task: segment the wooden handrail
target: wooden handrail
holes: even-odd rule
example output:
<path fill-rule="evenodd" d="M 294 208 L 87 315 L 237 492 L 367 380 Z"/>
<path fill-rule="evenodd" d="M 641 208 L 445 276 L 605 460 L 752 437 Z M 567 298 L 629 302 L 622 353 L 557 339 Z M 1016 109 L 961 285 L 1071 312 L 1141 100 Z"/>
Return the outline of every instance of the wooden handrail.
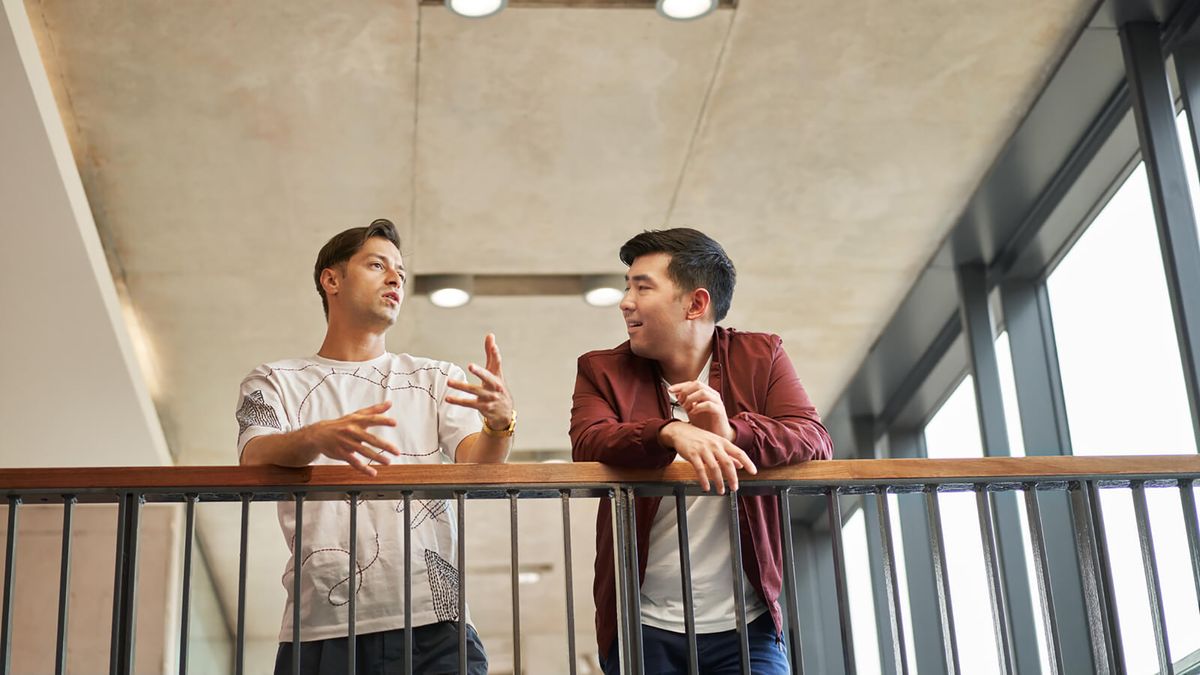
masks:
<path fill-rule="evenodd" d="M 696 484 L 693 468 L 680 462 L 659 470 L 617 468 L 597 463 L 549 464 L 514 463 L 501 465 L 413 465 L 380 467 L 378 477 L 370 478 L 342 465 L 297 468 L 218 466 L 59 468 L 0 469 L 0 494 L 28 491 L 51 491 L 64 494 L 118 489 L 172 491 L 215 489 L 310 488 L 379 488 L 398 485 L 421 487 L 536 485 L 569 488 L 618 483 L 649 483 Z M 741 480 L 748 485 L 759 483 L 808 485 L 905 484 L 936 482 L 1058 481 L 1083 478 L 1123 480 L 1200 477 L 1200 455 L 1090 457 L 1070 456 L 1015 458 L 850 460 L 818 461 L 762 471 L 755 477 L 743 474 Z"/>

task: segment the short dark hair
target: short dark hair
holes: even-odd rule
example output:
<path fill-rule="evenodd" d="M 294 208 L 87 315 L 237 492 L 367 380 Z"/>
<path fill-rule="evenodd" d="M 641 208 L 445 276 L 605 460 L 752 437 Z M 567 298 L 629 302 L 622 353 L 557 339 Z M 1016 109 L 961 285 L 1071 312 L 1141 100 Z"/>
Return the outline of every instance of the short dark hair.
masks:
<path fill-rule="evenodd" d="M 380 218 L 373 221 L 369 226 L 350 228 L 334 236 L 321 248 L 315 263 L 313 276 L 317 291 L 320 296 L 326 318 L 328 318 L 328 300 L 321 282 L 321 275 L 324 270 L 342 265 L 355 255 L 371 237 L 382 237 L 400 249 L 400 239 L 393 223 L 389 220 Z"/>
<path fill-rule="evenodd" d="M 736 267 L 718 242 L 697 230 L 689 228 L 673 228 L 662 230 L 647 230 L 630 239 L 620 249 L 620 260 L 629 267 L 636 258 L 653 253 L 665 253 L 671 255 L 667 270 L 669 276 L 684 292 L 690 292 L 698 288 L 705 288 L 711 296 L 715 321 L 719 322 L 724 319 L 730 307 L 736 280 Z"/>

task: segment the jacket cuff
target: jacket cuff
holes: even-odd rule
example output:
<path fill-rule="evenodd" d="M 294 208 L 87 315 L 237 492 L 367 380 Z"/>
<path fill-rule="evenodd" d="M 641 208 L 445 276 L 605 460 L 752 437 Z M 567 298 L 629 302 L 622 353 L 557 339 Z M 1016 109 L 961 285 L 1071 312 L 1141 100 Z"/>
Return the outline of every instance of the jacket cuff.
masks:
<path fill-rule="evenodd" d="M 752 451 L 755 445 L 755 437 L 753 429 L 750 423 L 744 419 L 736 416 L 728 420 L 734 432 L 735 436 L 733 443 L 753 458 Z"/>
<path fill-rule="evenodd" d="M 664 427 L 671 423 L 679 420 L 672 419 L 650 420 L 646 422 L 642 430 L 641 441 L 643 450 L 648 455 L 657 454 L 661 455 L 665 460 L 669 455 L 668 463 L 674 460 L 674 450 L 663 445 L 659 440 L 659 434 Z"/>

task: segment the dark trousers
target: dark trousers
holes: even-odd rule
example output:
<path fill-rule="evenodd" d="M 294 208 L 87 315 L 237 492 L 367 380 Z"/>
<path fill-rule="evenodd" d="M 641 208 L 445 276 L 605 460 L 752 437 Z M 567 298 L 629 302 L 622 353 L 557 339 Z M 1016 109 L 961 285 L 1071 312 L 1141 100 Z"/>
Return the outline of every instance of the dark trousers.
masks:
<path fill-rule="evenodd" d="M 645 672 L 649 674 L 664 675 L 688 672 L 688 644 L 686 635 L 643 625 L 642 629 Z M 773 621 L 768 611 L 748 625 L 748 638 L 752 673 L 756 675 L 785 675 L 790 672 L 786 648 L 775 634 Z M 737 674 L 741 672 L 740 648 L 737 630 L 697 635 L 698 671 L 705 675 Z M 605 675 L 619 675 L 621 671 L 618 646 L 615 641 L 609 655 L 600 661 Z"/>
<path fill-rule="evenodd" d="M 458 623 L 446 621 L 413 628 L 413 673 L 433 675 L 458 674 Z M 356 636 L 356 675 L 380 675 L 405 672 L 405 633 L 404 628 Z M 348 672 L 348 637 L 301 642 L 300 671 L 301 675 L 343 675 Z M 486 675 L 488 666 L 486 654 L 474 628 L 467 625 L 467 650 L 468 672 L 472 675 Z M 274 670 L 275 675 L 292 675 L 292 643 L 280 643 Z"/>

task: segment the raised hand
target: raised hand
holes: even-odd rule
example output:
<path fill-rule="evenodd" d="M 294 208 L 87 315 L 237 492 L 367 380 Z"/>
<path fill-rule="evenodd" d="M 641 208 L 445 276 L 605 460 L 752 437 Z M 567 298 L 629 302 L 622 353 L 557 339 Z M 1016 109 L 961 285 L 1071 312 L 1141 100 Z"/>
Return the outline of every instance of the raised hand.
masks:
<path fill-rule="evenodd" d="M 697 381 L 690 381 L 672 385 L 669 389 L 686 413 L 691 424 L 730 441 L 735 440 L 735 434 L 728 420 L 727 413 L 719 393 L 708 384 Z"/>
<path fill-rule="evenodd" d="M 463 381 L 451 380 L 447 383 L 451 388 L 474 395 L 469 397 L 447 395 L 445 399 L 448 403 L 476 409 L 484 419 L 484 423 L 494 430 L 502 430 L 508 427 L 513 418 L 513 401 L 504 381 L 501 365 L 501 356 L 494 334 L 487 334 L 484 343 L 486 367 L 481 367 L 475 364 L 468 364 L 468 370 L 481 380 L 478 386 Z"/>
<path fill-rule="evenodd" d="M 399 450 L 392 444 L 367 431 L 368 428 L 379 426 L 397 426 L 397 419 L 384 414 L 392 405 L 390 401 L 385 401 L 335 419 L 317 422 L 301 429 L 306 444 L 317 453 L 346 463 L 369 476 L 375 476 L 378 472 L 369 463 L 390 464 L 389 455 L 400 455 Z"/>

